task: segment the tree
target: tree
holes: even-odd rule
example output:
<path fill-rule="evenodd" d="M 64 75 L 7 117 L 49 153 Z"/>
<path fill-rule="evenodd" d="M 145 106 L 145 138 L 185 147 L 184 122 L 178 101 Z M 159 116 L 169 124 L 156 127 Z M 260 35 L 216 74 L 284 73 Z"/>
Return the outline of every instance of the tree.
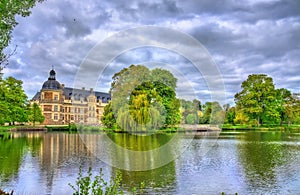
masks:
<path fill-rule="evenodd" d="M 200 116 L 199 123 L 204 124 L 218 124 L 223 123 L 224 117 L 224 112 L 222 108 L 218 102 L 207 102 L 202 106 L 203 114 L 201 118 Z"/>
<path fill-rule="evenodd" d="M 198 118 L 196 114 L 188 114 L 186 118 L 186 123 L 189 124 L 198 124 Z"/>
<path fill-rule="evenodd" d="M 235 107 L 231 107 L 228 105 L 226 105 L 225 109 L 224 107 L 225 115 L 225 123 L 229 124 L 233 124 L 234 125 L 235 123 L 234 118 L 235 120 L 236 114 Z"/>
<path fill-rule="evenodd" d="M 180 99 L 180 103 L 181 107 L 180 106 L 181 112 L 182 121 L 183 123 L 192 124 L 197 124 L 199 123 L 199 119 L 201 111 L 201 103 L 200 101 L 195 99 L 193 101 L 183 100 L 185 99 Z M 191 122 L 193 118 L 194 122 Z"/>
<path fill-rule="evenodd" d="M 175 90 L 177 81 L 177 78 L 174 77 L 172 73 L 167 70 L 162 69 L 158 68 L 151 70 L 152 81 L 154 82 L 161 83 L 165 85 L 170 87 Z"/>
<path fill-rule="evenodd" d="M 2 124 L 6 122 L 11 123 L 9 124 L 16 122 L 25 122 L 29 119 L 27 119 L 28 112 L 27 114 L 28 109 L 27 108 L 28 102 L 27 97 L 22 87 L 22 81 L 16 79 L 12 77 L 9 77 L 3 80 L 0 80 L 0 98 L 1 106 L 0 111 L 1 111 L 0 115 L 4 117 L 0 120 Z"/>
<path fill-rule="evenodd" d="M 31 12 L 30 13 L 30 8 L 32 8 L 37 2 L 41 2 L 44 0 L 24 0 L 20 1 L 12 0 L 1 0 L 0 3 L 0 74 L 2 70 L 8 63 L 8 59 L 14 52 L 7 54 L 4 53 L 4 49 L 9 45 L 12 37 L 11 34 L 13 30 L 17 25 L 16 16 L 19 15 L 23 17 L 29 16 Z"/>
<path fill-rule="evenodd" d="M 296 113 L 294 109 L 293 108 L 296 102 L 296 101 L 289 90 L 282 88 L 276 90 L 277 97 L 276 99 L 277 107 L 280 117 L 280 122 L 281 126 L 284 122 L 287 122 L 289 124 L 290 124 Z"/>
<path fill-rule="evenodd" d="M 41 123 L 44 122 L 45 118 L 43 115 L 41 110 L 37 103 L 35 103 L 32 105 L 33 106 L 29 108 L 28 121 L 33 122 L 33 126 L 35 126 L 35 123 L 37 122 Z"/>
<path fill-rule="evenodd" d="M 235 95 L 235 100 L 237 107 L 238 112 L 241 112 L 248 117 L 251 123 L 256 123 L 258 126 L 264 123 L 278 123 L 280 119 L 280 115 L 278 111 L 278 106 L 276 103 L 276 92 L 275 87 L 273 83 L 273 79 L 264 74 L 252 74 L 254 75 L 249 75 L 247 80 L 242 83 L 242 91 L 236 94 Z"/>
<path fill-rule="evenodd" d="M 104 113 L 104 119 L 110 118 L 109 121 L 113 121 L 111 117 L 124 129 L 139 130 L 155 129 L 162 126 L 172 126 L 180 122 L 180 114 L 179 109 L 180 105 L 179 101 L 176 97 L 175 89 L 177 80 L 169 71 L 160 69 L 155 69 L 151 71 L 146 67 L 141 65 L 131 65 L 130 67 L 122 69 L 121 71 L 114 74 L 110 91 L 112 96 L 111 105 L 111 110 Z"/>
<path fill-rule="evenodd" d="M 101 119 L 102 123 L 108 128 L 113 128 L 116 123 L 116 118 L 115 120 L 114 114 L 112 110 L 112 106 L 110 101 L 109 104 L 104 107 L 104 111 L 103 116 Z"/>
<path fill-rule="evenodd" d="M 0 123 L 1 125 L 8 121 L 10 121 L 9 118 L 9 114 L 8 116 L 9 110 L 9 106 L 6 100 L 6 97 L 7 91 L 5 79 L 4 81 L 0 76 Z"/>

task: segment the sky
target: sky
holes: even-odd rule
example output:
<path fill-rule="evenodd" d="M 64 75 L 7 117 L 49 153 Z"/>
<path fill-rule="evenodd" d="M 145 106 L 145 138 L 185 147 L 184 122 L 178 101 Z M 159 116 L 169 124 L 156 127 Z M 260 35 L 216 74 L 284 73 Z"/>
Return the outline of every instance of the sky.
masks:
<path fill-rule="evenodd" d="M 30 16 L 25 18 L 17 17 L 18 25 L 13 32 L 13 36 L 10 46 L 6 51 L 11 52 L 17 44 L 17 53 L 10 58 L 8 67 L 3 71 L 5 76 L 12 76 L 23 81 L 23 87 L 29 98 L 33 97 L 47 79 L 53 66 L 56 72 L 56 77 L 59 82 L 71 87 L 78 81 L 78 76 L 83 70 L 86 74 L 84 78 L 88 80 L 92 77 L 98 81 L 92 86 L 81 86 L 87 88 L 91 87 L 104 92 L 108 92 L 113 74 L 132 64 L 146 64 L 150 69 L 157 67 L 168 69 L 178 78 L 177 91 L 183 97 L 191 98 L 195 97 L 203 102 L 211 101 L 212 94 L 215 89 L 212 85 L 223 85 L 225 94 L 225 103 L 234 104 L 234 94 L 241 90 L 241 83 L 251 74 L 266 74 L 273 78 L 276 88 L 285 88 L 294 93 L 300 92 L 300 21 L 300 0 L 194 0 L 185 1 L 167 0 L 133 0 L 129 1 L 111 0 L 88 0 L 84 1 L 66 0 L 48 0 L 34 7 Z M 207 75 L 207 69 L 218 69 L 213 75 Z M 93 64 L 93 60 L 103 65 L 93 66 L 85 66 L 89 63 Z M 149 33 L 142 34 L 139 30 L 149 27 Z M 202 50 L 191 47 L 195 43 L 201 44 Z M 188 41 L 188 37 L 194 40 L 192 44 Z M 216 79 L 220 83 L 213 83 Z M 162 42 L 164 45 L 156 44 Z M 201 60 L 192 61 L 197 58 Z"/>

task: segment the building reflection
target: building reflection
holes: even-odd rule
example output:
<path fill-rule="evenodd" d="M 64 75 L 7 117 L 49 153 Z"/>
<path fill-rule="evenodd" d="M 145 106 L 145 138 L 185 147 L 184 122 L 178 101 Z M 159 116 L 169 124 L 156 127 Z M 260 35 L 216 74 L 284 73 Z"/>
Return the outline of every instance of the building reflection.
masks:
<path fill-rule="evenodd" d="M 74 134 L 54 132 L 17 132 L 7 137 L 8 141 L 0 138 L 1 143 L 3 147 L 0 148 L 0 154 L 2 157 L 0 165 L 0 174 L 5 176 L 7 183 L 14 175 L 21 178 L 12 179 L 20 182 L 29 177 L 19 174 L 23 171 L 27 172 L 25 163 L 31 163 L 27 165 L 34 166 L 32 170 L 36 170 L 35 178 L 40 180 L 38 186 L 26 186 L 27 191 L 34 192 L 38 189 L 45 189 L 45 193 L 52 193 L 56 190 L 57 180 L 64 178 L 68 179 L 62 185 L 66 185 L 78 176 L 79 166 L 86 168 L 91 166 L 97 174 L 96 168 L 100 166 L 106 169 L 105 180 L 109 179 L 110 175 L 114 175 L 118 169 L 122 174 L 122 186 L 130 191 L 134 187 L 139 187 L 143 181 L 146 186 L 155 188 L 166 187 L 169 192 L 176 188 L 176 168 L 171 147 L 166 147 L 163 154 L 155 152 L 155 149 L 159 148 L 169 142 L 172 136 L 168 135 L 159 135 L 141 136 L 125 134 L 112 134 L 108 136 L 105 134 Z M 113 165 L 117 162 L 127 169 L 119 168 L 113 168 L 106 166 L 101 161 L 104 154 L 109 166 Z M 126 153 L 122 150 L 113 150 L 110 145 L 105 144 L 108 139 L 122 148 L 127 148 Z M 164 157 L 172 160 L 157 167 L 157 162 L 162 161 Z M 130 151 L 142 151 L 137 155 L 131 156 Z M 17 184 L 22 186 L 24 184 Z"/>

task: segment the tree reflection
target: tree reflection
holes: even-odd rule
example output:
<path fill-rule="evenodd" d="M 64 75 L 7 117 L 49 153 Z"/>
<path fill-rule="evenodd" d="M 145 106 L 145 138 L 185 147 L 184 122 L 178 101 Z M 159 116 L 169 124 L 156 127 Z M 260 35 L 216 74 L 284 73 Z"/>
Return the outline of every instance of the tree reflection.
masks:
<path fill-rule="evenodd" d="M 282 132 L 247 132 L 243 138 L 244 142 L 238 145 L 238 149 L 240 161 L 243 166 L 246 180 L 252 189 L 265 188 L 270 188 L 268 189 L 276 188 L 277 184 L 277 177 L 276 168 L 283 165 L 285 162 L 281 159 L 289 159 L 286 155 L 284 145 L 277 143 L 282 141 Z"/>
<path fill-rule="evenodd" d="M 112 175 L 115 175 L 115 171 L 118 170 L 122 173 L 122 183 L 125 188 L 130 189 L 134 187 L 140 187 L 142 182 L 149 188 L 171 188 L 175 186 L 176 178 L 175 163 L 176 162 L 172 161 L 165 165 L 157 168 L 156 163 L 165 158 L 174 159 L 173 154 L 171 148 L 166 145 L 164 145 L 172 139 L 173 135 L 162 134 L 158 135 L 150 135 L 146 136 L 126 134 L 109 134 L 110 139 L 120 146 L 129 150 L 117 150 L 117 153 L 113 154 L 113 160 L 123 163 L 126 170 L 116 168 L 112 169 Z M 156 151 L 155 149 L 164 146 L 168 148 L 162 153 Z M 135 153 L 135 158 L 130 158 L 131 157 L 128 153 L 131 151 L 142 151 L 136 154 Z M 141 171 L 131 171 L 133 170 L 143 170 Z M 147 167 L 150 169 L 143 169 Z M 170 192 L 170 189 L 167 190 Z"/>
<path fill-rule="evenodd" d="M 0 151 L 0 177 L 2 181 L 7 181 L 18 174 L 22 159 L 23 156 L 26 150 L 30 149 L 29 150 L 34 154 L 38 151 L 42 141 L 42 138 L 33 134 L 29 134 L 25 135 L 21 133 L 15 133 L 13 134 L 9 133 L 5 133 L 0 135 L 0 146 L 1 144 Z"/>

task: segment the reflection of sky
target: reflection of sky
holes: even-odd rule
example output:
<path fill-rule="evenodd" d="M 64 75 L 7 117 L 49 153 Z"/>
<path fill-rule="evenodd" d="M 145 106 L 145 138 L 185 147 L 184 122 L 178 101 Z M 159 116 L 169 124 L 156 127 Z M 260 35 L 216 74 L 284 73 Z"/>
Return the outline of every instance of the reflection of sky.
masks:
<path fill-rule="evenodd" d="M 237 159 L 238 154 L 236 148 L 238 141 L 232 140 L 204 140 L 194 139 L 189 151 L 184 153 L 184 155 L 176 163 L 179 170 L 177 174 L 177 181 L 181 184 L 178 188 L 178 194 L 192 194 L 196 192 L 201 192 L 204 194 L 212 194 L 225 192 L 227 194 L 233 194 L 237 192 L 243 192 L 247 191 L 247 185 L 243 178 L 243 171 L 238 158 Z M 204 147 L 210 147 L 205 155 L 200 149 Z"/>
<path fill-rule="evenodd" d="M 198 139 L 194 139 L 194 141 L 186 152 L 176 161 L 177 177 L 177 181 L 180 185 L 176 186 L 178 194 L 192 194 L 196 192 L 201 192 L 201 194 L 212 194 L 225 192 L 225 194 L 232 194 L 236 193 L 241 194 L 300 194 L 300 179 L 299 174 L 300 152 L 299 144 L 291 139 L 287 144 L 285 141 L 276 143 L 276 147 L 281 148 L 284 155 L 274 157 L 277 162 L 282 165 L 278 166 L 274 166 L 273 158 L 269 159 L 263 158 L 268 162 L 251 161 L 252 157 L 246 154 L 244 149 L 245 145 L 250 144 L 258 140 L 244 141 L 239 139 L 240 135 L 221 135 L 217 141 L 213 141 L 214 145 L 208 153 L 203 154 L 200 149 L 211 144 L 211 140 L 202 141 Z M 269 167 L 266 167 L 264 176 L 260 175 L 261 164 L 269 164 Z M 262 148 L 264 144 L 271 144 L 268 142 L 260 142 Z M 270 174 L 275 176 L 275 178 L 265 176 Z M 256 170 L 255 166 L 258 166 Z"/>

